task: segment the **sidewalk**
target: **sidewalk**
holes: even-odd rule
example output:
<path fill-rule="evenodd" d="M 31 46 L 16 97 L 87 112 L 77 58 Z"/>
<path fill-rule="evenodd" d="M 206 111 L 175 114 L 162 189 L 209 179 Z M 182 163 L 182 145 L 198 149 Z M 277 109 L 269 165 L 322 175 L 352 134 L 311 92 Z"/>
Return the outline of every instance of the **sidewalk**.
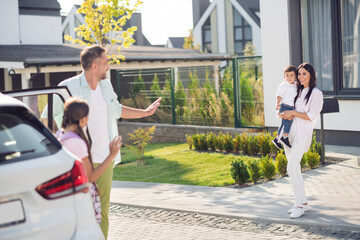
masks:
<path fill-rule="evenodd" d="M 293 204 L 293 195 L 291 185 L 288 177 L 276 180 L 246 188 L 238 189 L 218 187 L 209 187 L 182 185 L 134 182 L 127 182 L 113 181 L 111 196 L 111 202 L 127 205 L 196 212 L 221 216 L 233 216 L 246 219 L 277 223 L 303 225 L 307 226 L 328 227 L 336 229 L 360 231 L 360 168 L 356 159 L 360 154 L 360 148 L 354 147 L 330 146 L 326 147 L 326 157 L 347 159 L 340 163 L 309 171 L 304 174 L 306 192 L 312 209 L 299 219 L 289 219 L 288 210 Z"/>

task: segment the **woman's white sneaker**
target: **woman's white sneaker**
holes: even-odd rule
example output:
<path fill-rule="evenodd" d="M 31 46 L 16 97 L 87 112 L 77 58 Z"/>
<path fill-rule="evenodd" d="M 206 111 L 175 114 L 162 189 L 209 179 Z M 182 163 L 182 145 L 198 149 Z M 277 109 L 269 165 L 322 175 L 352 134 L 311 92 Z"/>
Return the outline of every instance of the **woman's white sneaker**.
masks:
<path fill-rule="evenodd" d="M 306 212 L 310 210 L 311 208 L 309 204 L 305 204 L 307 205 L 302 205 L 304 212 Z M 297 208 L 296 207 L 294 204 L 293 208 L 292 208 L 288 210 L 288 214 L 291 214 L 294 208 Z"/>
<path fill-rule="evenodd" d="M 290 215 L 290 218 L 293 219 L 301 217 L 305 213 L 303 208 L 295 207 Z"/>

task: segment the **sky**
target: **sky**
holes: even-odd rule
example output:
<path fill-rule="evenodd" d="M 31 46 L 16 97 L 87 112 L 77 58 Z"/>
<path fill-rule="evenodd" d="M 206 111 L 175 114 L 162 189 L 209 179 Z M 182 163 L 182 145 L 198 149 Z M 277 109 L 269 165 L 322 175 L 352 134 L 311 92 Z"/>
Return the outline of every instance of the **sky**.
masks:
<path fill-rule="evenodd" d="M 143 4 L 140 5 L 138 10 L 142 15 L 142 27 L 143 33 L 152 45 L 166 44 L 168 37 L 184 37 L 189 35 L 189 30 L 193 28 L 192 9 L 192 0 L 143 0 Z M 58 1 L 62 8 L 61 12 L 69 12 L 74 4 L 81 4 L 84 0 L 58 0 Z"/>

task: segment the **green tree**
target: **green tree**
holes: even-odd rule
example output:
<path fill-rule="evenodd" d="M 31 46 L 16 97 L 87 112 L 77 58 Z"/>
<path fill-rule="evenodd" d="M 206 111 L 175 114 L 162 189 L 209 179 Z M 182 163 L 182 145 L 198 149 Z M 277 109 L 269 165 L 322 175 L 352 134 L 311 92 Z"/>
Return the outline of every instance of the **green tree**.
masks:
<path fill-rule="evenodd" d="M 73 43 L 83 45 L 101 44 L 104 48 L 107 44 L 111 44 L 111 47 L 116 45 L 117 47 L 116 52 L 108 57 L 118 64 L 120 63 L 120 59 L 125 60 L 124 56 L 120 55 L 121 47 L 128 48 L 136 41 L 132 37 L 137 29 L 137 27 L 133 26 L 126 29 L 123 28 L 128 20 L 130 19 L 137 8 L 142 2 L 141 0 L 135 0 L 134 6 L 130 6 L 129 0 L 85 0 L 77 11 L 79 13 L 84 15 L 85 23 L 76 28 L 75 31 L 79 39 L 73 39 L 71 36 L 67 35 L 63 38 Z"/>
<path fill-rule="evenodd" d="M 176 87 L 175 94 L 175 98 L 176 112 L 178 116 L 183 116 L 184 114 L 184 108 L 186 105 L 186 97 L 187 99 L 186 93 L 181 81 L 178 81 L 178 83 Z"/>
<path fill-rule="evenodd" d="M 133 98 L 141 92 L 141 91 L 145 90 L 145 83 L 143 77 L 142 78 L 141 71 L 138 76 L 135 80 L 133 84 L 132 95 Z"/>
<path fill-rule="evenodd" d="M 194 44 L 193 30 L 189 30 L 189 36 L 184 38 L 184 42 L 183 47 L 185 49 L 189 49 L 200 50 L 200 46 L 199 44 L 195 45 Z"/>
<path fill-rule="evenodd" d="M 152 81 L 152 84 L 150 88 L 153 91 L 151 99 L 152 102 L 156 100 L 161 93 L 161 88 L 159 84 L 159 78 L 158 78 L 156 73 L 155 72 L 154 77 Z"/>

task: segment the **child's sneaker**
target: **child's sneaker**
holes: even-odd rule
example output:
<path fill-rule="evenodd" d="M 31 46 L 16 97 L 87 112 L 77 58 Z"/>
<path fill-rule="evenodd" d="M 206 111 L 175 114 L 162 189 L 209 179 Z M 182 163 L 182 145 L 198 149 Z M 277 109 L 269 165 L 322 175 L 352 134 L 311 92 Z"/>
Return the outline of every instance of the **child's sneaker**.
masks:
<path fill-rule="evenodd" d="M 281 144 L 279 143 L 277 138 L 274 138 L 272 141 L 273 144 L 280 150 L 284 149 L 283 148 Z"/>
<path fill-rule="evenodd" d="M 279 142 L 285 145 L 290 148 L 292 147 L 289 141 L 289 138 L 287 138 L 281 137 L 279 141 L 281 141 Z"/>

